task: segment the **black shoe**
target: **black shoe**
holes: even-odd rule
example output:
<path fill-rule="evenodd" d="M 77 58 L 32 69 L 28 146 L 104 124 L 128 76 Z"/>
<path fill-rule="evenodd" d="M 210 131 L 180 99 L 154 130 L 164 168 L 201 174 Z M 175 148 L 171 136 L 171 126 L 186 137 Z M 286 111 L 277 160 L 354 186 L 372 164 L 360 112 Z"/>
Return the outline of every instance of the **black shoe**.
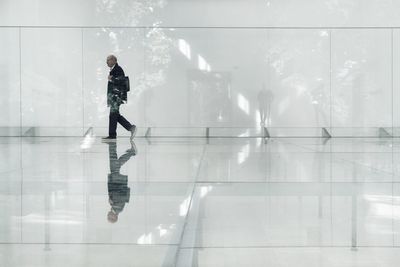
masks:
<path fill-rule="evenodd" d="M 102 137 L 102 142 L 116 142 L 116 137 L 112 137 L 108 136 L 109 137 Z"/>

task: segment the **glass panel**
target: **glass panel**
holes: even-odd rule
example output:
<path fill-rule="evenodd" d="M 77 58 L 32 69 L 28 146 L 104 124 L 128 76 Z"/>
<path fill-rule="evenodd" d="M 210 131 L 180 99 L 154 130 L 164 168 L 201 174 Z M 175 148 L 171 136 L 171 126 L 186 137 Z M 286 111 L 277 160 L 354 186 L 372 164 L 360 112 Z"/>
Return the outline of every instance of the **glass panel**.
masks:
<path fill-rule="evenodd" d="M 270 125 L 274 127 L 326 127 L 330 125 L 330 109 L 329 58 L 329 32 L 325 30 L 269 30 L 269 44 L 268 53 L 264 58 L 268 62 L 269 68 L 266 77 L 267 90 L 271 90 L 271 118 Z"/>
<path fill-rule="evenodd" d="M 0 95 L 1 93 L 0 102 L 0 136 L 8 136 L 12 135 L 16 136 L 20 135 L 20 65 L 19 42 L 19 29 L 15 28 L 0 28 L 0 51 L 4 51 L 0 55 Z"/>
<path fill-rule="evenodd" d="M 27 135 L 44 135 L 65 136 L 73 135 L 78 136 L 83 134 L 82 61 L 82 34 L 80 29 L 23 28 L 21 33 L 22 79 L 22 125 Z"/>
<path fill-rule="evenodd" d="M 391 31 L 386 29 L 378 30 L 355 30 L 348 29 L 344 30 L 336 30 L 332 32 L 332 113 L 333 118 L 332 127 L 392 127 L 392 109 L 391 56 Z"/>

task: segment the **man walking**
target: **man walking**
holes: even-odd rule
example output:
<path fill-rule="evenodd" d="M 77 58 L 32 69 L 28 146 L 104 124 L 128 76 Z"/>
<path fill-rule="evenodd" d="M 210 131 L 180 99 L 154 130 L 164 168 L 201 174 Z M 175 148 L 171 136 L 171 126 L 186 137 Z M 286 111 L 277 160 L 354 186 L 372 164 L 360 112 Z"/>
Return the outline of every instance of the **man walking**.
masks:
<path fill-rule="evenodd" d="M 116 131 L 117 127 L 117 123 L 119 123 L 127 130 L 131 132 L 131 136 L 130 139 L 132 140 L 136 133 L 137 128 L 127 120 L 119 113 L 119 106 L 125 102 L 122 101 L 126 100 L 125 75 L 123 69 L 117 64 L 117 58 L 113 55 L 107 56 L 107 64 L 110 68 L 110 72 L 108 77 L 107 96 L 107 106 L 110 107 L 109 122 L 109 133 L 108 137 L 103 137 L 102 140 L 108 142 L 115 142 L 117 135 Z"/>

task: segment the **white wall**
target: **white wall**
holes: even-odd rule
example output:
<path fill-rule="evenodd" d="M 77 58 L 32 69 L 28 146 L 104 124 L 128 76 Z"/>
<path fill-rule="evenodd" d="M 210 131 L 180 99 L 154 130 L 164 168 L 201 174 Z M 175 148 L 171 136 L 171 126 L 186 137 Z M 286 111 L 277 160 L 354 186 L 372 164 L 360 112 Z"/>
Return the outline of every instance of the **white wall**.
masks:
<path fill-rule="evenodd" d="M 340 129 L 362 127 L 360 131 L 351 130 L 354 135 L 368 132 L 369 127 L 400 127 L 399 109 L 400 93 L 398 77 L 400 30 L 389 28 L 399 25 L 400 2 L 384 1 L 293 1 L 238 0 L 222 1 L 173 0 L 125 1 L 49 1 L 19 1 L 1 0 L 0 5 L 0 49 L 7 52 L 0 55 L 1 100 L 0 134 L 7 135 L 19 134 L 20 125 L 23 133 L 30 127 L 35 127 L 35 135 L 80 135 L 89 127 L 95 127 L 97 133 L 105 135 L 108 119 L 105 95 L 108 70 L 105 64 L 105 57 L 112 52 L 118 56 L 120 64 L 132 80 L 132 88 L 127 105 L 122 106 L 121 112 L 140 127 L 231 127 L 254 128 L 260 125 L 260 109 L 270 110 L 270 118 L 265 122 L 268 127 L 330 127 L 340 135 Z"/>
<path fill-rule="evenodd" d="M 378 26 L 400 26 L 400 2 L 391 0 L 273 0 L 84 0 L 0 0 L 0 25 L 9 26 L 150 26 L 157 23 L 167 26 L 205 26 L 209 27 L 218 26 L 224 27 L 285 26 L 317 26 L 321 27 Z"/>

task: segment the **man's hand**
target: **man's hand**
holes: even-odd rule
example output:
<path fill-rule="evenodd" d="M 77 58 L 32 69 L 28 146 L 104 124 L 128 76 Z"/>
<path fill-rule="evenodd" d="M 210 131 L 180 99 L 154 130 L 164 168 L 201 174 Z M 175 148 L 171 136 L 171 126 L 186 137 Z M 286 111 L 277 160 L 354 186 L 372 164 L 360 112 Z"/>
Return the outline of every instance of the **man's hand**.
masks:
<path fill-rule="evenodd" d="M 108 76 L 108 81 L 112 81 L 111 80 L 113 76 L 109 75 Z"/>

